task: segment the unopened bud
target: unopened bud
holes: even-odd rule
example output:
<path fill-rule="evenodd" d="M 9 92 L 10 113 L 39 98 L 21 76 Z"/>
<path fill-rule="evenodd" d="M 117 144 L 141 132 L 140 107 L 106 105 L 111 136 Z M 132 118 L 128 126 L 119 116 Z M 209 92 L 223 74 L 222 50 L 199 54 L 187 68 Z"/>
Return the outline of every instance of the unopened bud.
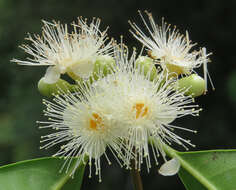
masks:
<path fill-rule="evenodd" d="M 181 90 L 182 89 L 188 89 L 185 93 L 185 95 L 191 95 L 192 97 L 196 97 L 201 95 L 204 94 L 205 90 L 205 80 L 201 77 L 196 74 L 192 74 L 192 75 L 182 78 L 177 81 L 177 88 Z"/>
<path fill-rule="evenodd" d="M 50 84 L 45 82 L 45 78 L 43 77 L 39 80 L 38 85 L 38 89 L 41 94 L 45 96 L 50 97 L 53 95 L 51 94 L 58 94 L 60 90 L 61 92 L 65 91 L 74 89 L 73 88 L 73 85 L 70 85 L 69 83 L 62 79 L 59 79 L 56 83 Z"/>
<path fill-rule="evenodd" d="M 101 75 L 103 76 L 107 76 L 107 74 L 110 74 L 113 69 L 111 68 L 113 68 L 115 64 L 115 59 L 114 61 L 113 57 L 106 55 L 100 55 L 102 56 L 98 56 L 94 64 L 93 76 L 91 77 L 95 80 L 97 80 Z"/>
<path fill-rule="evenodd" d="M 157 75 L 157 70 L 153 61 L 154 60 L 150 58 L 145 56 L 140 56 L 136 61 L 135 63 L 136 67 L 136 68 L 140 68 L 140 69 L 144 74 L 145 76 L 149 75 L 149 78 L 152 82 Z"/>

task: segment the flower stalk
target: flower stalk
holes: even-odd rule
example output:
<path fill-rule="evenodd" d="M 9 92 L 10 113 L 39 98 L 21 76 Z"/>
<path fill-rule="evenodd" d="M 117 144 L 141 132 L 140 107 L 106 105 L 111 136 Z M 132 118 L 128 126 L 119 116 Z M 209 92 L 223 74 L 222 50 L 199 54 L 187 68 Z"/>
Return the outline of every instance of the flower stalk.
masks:
<path fill-rule="evenodd" d="M 143 190 L 143 186 L 142 181 L 139 170 L 136 168 L 135 167 L 135 160 L 131 160 L 131 167 L 132 165 L 131 175 L 134 187 L 134 190 Z"/>

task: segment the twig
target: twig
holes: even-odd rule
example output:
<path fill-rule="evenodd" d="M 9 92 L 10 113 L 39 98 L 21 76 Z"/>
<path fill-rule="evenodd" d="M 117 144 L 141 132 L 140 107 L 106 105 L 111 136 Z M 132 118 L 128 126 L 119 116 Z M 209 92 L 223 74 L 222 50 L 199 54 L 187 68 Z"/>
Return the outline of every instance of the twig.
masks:
<path fill-rule="evenodd" d="M 138 169 L 135 169 L 135 160 L 132 160 L 131 163 L 132 170 L 131 171 L 132 180 L 134 185 L 134 190 L 143 190 L 143 186 L 141 177 Z"/>

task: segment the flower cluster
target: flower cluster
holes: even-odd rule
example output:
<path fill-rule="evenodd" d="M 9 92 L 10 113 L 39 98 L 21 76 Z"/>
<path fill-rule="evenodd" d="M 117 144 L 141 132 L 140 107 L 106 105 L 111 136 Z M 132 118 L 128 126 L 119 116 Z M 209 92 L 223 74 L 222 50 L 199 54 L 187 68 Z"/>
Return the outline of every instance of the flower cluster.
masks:
<path fill-rule="evenodd" d="M 72 176 L 79 164 L 88 162 L 90 172 L 88 176 L 92 175 L 93 164 L 95 168 L 95 172 L 101 182 L 101 158 L 105 157 L 109 165 L 111 162 L 107 150 L 113 155 L 120 165 L 130 169 L 140 170 L 144 162 L 148 171 L 151 167 L 151 156 L 152 154 L 157 165 L 160 154 L 166 163 L 168 163 L 165 151 L 166 146 L 176 143 L 187 149 L 187 145 L 194 146 L 189 139 L 185 139 L 174 133 L 175 128 L 192 132 L 196 131 L 173 125 L 174 120 L 187 115 L 198 116 L 200 109 L 194 104 L 193 91 L 200 96 L 205 89 L 205 85 L 195 85 L 198 75 L 194 74 L 194 81 L 190 77 L 195 68 L 208 62 L 208 56 L 203 48 L 198 51 L 191 52 L 190 49 L 195 45 L 190 42 L 187 32 L 185 37 L 179 34 L 175 29 L 171 31 L 169 26 L 163 22 L 161 27 L 156 25 L 150 13 L 148 13 L 152 31 L 148 26 L 142 15 L 140 14 L 152 38 L 147 37 L 135 23 L 130 23 L 134 30 L 133 35 L 148 48 L 148 56 L 137 56 L 135 50 L 130 55 L 122 40 L 117 46 L 112 40 L 106 44 L 106 31 L 99 32 L 100 19 L 93 19 L 89 26 L 86 21 L 79 18 L 78 24 L 73 24 L 74 28 L 73 32 L 69 33 L 67 27 L 57 23 L 49 23 L 44 21 L 43 37 L 29 36 L 28 40 L 32 41 L 32 46 L 23 44 L 22 48 L 33 57 L 28 61 L 12 60 L 20 64 L 31 65 L 49 65 L 40 87 L 46 84 L 54 85 L 49 92 L 54 95 L 53 100 L 42 100 L 46 107 L 45 114 L 49 121 L 39 121 L 40 128 L 52 128 L 54 133 L 43 136 L 41 142 L 45 144 L 41 148 L 49 148 L 55 145 L 60 144 L 60 150 L 53 155 L 66 158 L 65 165 L 69 168 L 72 158 L 78 158 L 71 174 Z M 76 81 L 75 85 L 60 83 L 60 74 L 67 74 Z M 175 158 L 163 169 L 170 165 L 179 165 Z M 179 171 L 175 167 L 167 169 L 175 171 L 170 173 L 174 174 Z M 161 71 L 156 67 L 161 65 Z M 179 79 L 178 74 L 184 78 Z M 160 172 L 165 175 L 165 171 Z M 47 85 L 44 89 L 50 87 Z M 200 83 L 204 82 L 203 78 Z"/>

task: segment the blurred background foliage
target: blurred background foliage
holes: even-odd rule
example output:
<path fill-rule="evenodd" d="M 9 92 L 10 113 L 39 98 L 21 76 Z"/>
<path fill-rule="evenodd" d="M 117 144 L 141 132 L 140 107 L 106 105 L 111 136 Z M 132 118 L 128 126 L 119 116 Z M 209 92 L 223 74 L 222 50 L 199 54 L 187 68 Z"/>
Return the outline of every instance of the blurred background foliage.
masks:
<path fill-rule="evenodd" d="M 208 67 L 216 88 L 216 92 L 209 89 L 207 95 L 197 98 L 197 102 L 203 109 L 199 117 L 186 117 L 179 120 L 174 124 L 198 130 L 198 134 L 183 133 L 182 135 L 191 139 L 197 146 L 190 150 L 199 150 L 223 148 L 236 148 L 236 129 L 235 125 L 236 107 L 236 61 L 235 47 L 236 41 L 235 37 L 236 29 L 235 21 L 236 17 L 236 1 L 232 0 L 196 0 L 192 1 L 186 0 L 173 1 L 169 0 L 122 0 L 118 1 L 114 0 L 42 0 L 38 1 L 22 0 L 0 0 L 0 83 L 0 165 L 8 164 L 13 162 L 45 156 L 49 156 L 57 149 L 45 150 L 39 150 L 40 135 L 48 133 L 44 130 L 38 130 L 35 120 L 44 120 L 42 113 L 43 107 L 41 103 L 42 96 L 37 92 L 37 82 L 44 74 L 46 67 L 34 67 L 20 66 L 9 62 L 12 58 L 25 59 L 26 55 L 18 47 L 24 40 L 28 32 L 40 34 L 42 25 L 41 18 L 48 21 L 59 20 L 63 23 L 70 23 L 76 20 L 79 15 L 87 18 L 98 17 L 102 19 L 101 30 L 110 25 L 109 35 L 118 40 L 120 35 L 124 35 L 124 40 L 131 49 L 134 45 L 140 49 L 140 45 L 129 33 L 128 18 L 142 26 L 137 10 L 148 10 L 152 12 L 156 22 L 160 23 L 162 16 L 169 23 L 176 25 L 182 34 L 188 29 L 191 40 L 198 43 L 198 47 L 206 47 L 209 52 L 214 52 Z M 102 173 L 104 182 L 98 183 L 96 176 L 89 180 L 86 172 L 85 179 L 82 189 L 100 189 L 105 190 L 114 189 L 131 189 L 129 171 L 122 169 L 115 163 L 108 167 L 108 163 L 103 163 Z M 163 177 L 157 174 L 157 167 L 153 166 L 149 175 L 145 169 L 142 172 L 143 180 L 145 189 L 184 189 L 177 176 L 169 177 Z M 197 70 L 202 76 L 202 67 Z M 182 150 L 179 146 L 175 148 Z"/>

